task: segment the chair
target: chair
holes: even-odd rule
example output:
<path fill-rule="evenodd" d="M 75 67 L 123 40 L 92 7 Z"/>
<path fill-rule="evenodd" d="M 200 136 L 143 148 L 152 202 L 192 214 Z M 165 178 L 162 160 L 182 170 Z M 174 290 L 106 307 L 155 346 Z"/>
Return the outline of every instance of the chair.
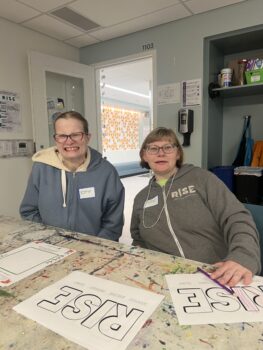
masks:
<path fill-rule="evenodd" d="M 262 267 L 261 274 L 259 275 L 263 276 L 263 206 L 261 205 L 257 205 L 245 203 L 243 203 L 245 206 L 250 212 L 254 220 L 258 230 L 259 234 L 260 241 L 261 259 L 261 265 Z"/>

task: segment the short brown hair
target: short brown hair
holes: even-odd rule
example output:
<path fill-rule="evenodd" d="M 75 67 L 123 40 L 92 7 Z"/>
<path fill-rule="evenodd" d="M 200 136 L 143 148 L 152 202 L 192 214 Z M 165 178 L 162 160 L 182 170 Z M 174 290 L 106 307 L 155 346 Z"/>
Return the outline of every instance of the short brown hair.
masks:
<path fill-rule="evenodd" d="M 88 134 L 89 132 L 88 122 L 80 113 L 73 111 L 68 111 L 60 114 L 56 117 L 53 124 L 54 130 L 54 131 L 56 130 L 55 128 L 56 122 L 60 119 L 70 119 L 70 118 L 78 120 L 82 123 L 83 127 L 83 130 L 85 134 Z"/>
<path fill-rule="evenodd" d="M 148 162 L 144 162 L 143 155 L 147 148 L 148 144 L 153 143 L 151 142 L 159 141 L 163 139 L 167 139 L 178 148 L 180 155 L 179 159 L 176 161 L 176 165 L 179 169 L 182 165 L 183 161 L 183 150 L 181 145 L 175 133 L 172 129 L 170 129 L 163 127 L 158 127 L 150 132 L 146 137 L 141 147 L 139 155 L 140 155 L 140 160 L 141 158 L 140 164 L 142 168 L 150 169 Z"/>

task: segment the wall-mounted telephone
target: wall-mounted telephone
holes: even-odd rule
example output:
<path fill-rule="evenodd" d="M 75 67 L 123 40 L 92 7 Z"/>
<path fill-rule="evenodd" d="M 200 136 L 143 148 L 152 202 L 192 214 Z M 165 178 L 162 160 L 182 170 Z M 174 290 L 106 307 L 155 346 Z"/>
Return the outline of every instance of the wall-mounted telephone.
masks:
<path fill-rule="evenodd" d="M 178 113 L 178 131 L 183 134 L 184 140 L 182 146 L 189 146 L 190 144 L 190 136 L 193 131 L 194 122 L 193 121 L 193 110 L 187 109 L 180 109 Z"/>

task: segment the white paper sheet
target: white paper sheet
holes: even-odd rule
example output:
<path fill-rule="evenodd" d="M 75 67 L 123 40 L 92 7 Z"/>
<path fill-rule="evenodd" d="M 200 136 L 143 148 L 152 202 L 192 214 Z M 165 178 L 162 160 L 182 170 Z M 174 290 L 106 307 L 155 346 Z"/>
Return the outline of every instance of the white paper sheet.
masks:
<path fill-rule="evenodd" d="M 166 278 L 172 298 L 178 320 L 181 325 L 198 324 L 228 323 L 243 322 L 263 322 L 263 277 L 255 276 L 251 285 L 247 286 L 239 285 L 232 288 L 236 295 L 229 294 L 227 291 L 218 286 L 212 281 L 200 273 L 194 274 L 186 274 L 166 275 Z"/>
<path fill-rule="evenodd" d="M 42 242 L 32 242 L 23 246 L 8 252 L 0 255 L 0 286 L 3 287 L 8 286 L 40 270 L 51 264 L 56 262 L 75 252 L 74 250 L 60 247 Z"/>
<path fill-rule="evenodd" d="M 5 131 L 13 132 L 17 132 L 21 131 L 21 125 L 22 127 L 21 118 L 21 109 L 20 96 L 21 95 L 16 92 L 1 90 L 0 93 L 0 131 L 7 132 Z"/>
<path fill-rule="evenodd" d="M 103 349 L 112 350 L 121 350 L 125 349 L 165 296 L 143 290 L 89 275 L 80 271 L 76 271 L 62 279 L 14 307 L 14 310 L 52 330 L 70 340 L 90 350 L 99 350 Z"/>
<path fill-rule="evenodd" d="M 180 102 L 180 83 L 172 83 L 174 84 L 169 84 L 159 85 L 158 88 L 158 102 L 157 100 L 158 105 L 171 104 L 181 103 Z"/>
<path fill-rule="evenodd" d="M 182 81 L 181 84 L 181 103 L 183 107 L 193 106 L 197 105 L 201 105 L 202 96 L 201 91 L 202 91 L 201 86 L 201 79 L 195 79 L 193 80 Z"/>

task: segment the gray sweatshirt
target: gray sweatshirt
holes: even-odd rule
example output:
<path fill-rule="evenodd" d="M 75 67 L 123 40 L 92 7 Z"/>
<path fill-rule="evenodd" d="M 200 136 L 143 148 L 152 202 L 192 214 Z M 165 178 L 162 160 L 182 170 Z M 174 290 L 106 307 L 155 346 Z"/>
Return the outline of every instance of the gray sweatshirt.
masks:
<path fill-rule="evenodd" d="M 261 272 L 259 237 L 255 224 L 251 216 L 242 203 L 237 200 L 233 193 L 229 191 L 225 184 L 209 171 L 190 165 L 183 165 L 178 171 L 174 179 L 170 178 L 163 189 L 153 178 L 148 186 L 138 193 L 134 201 L 131 223 L 131 232 L 134 244 L 150 249 L 160 251 L 194 260 L 212 264 L 223 260 L 232 260 L 244 266 L 256 274 Z M 167 201 L 165 200 L 168 191 Z"/>
<path fill-rule="evenodd" d="M 115 169 L 109 162 L 102 158 L 101 154 L 92 148 L 87 149 L 88 156 L 86 162 L 74 172 L 67 170 L 61 160 L 55 146 L 35 153 L 33 159 L 34 163 L 23 200 L 20 207 L 20 214 L 25 219 L 70 230 L 93 235 L 117 241 L 121 235 L 123 224 L 124 190 L 123 186 Z"/>

